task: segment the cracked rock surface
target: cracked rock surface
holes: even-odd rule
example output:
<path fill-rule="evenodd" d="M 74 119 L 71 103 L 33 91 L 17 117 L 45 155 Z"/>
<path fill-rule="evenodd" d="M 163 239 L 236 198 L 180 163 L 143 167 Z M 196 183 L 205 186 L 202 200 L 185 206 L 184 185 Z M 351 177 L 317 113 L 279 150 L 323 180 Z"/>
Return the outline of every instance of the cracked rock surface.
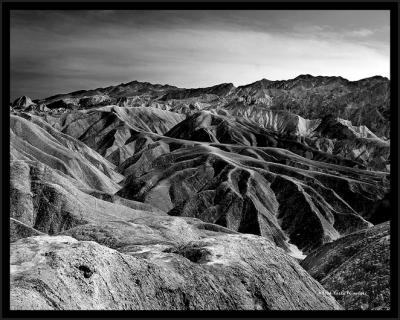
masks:
<path fill-rule="evenodd" d="M 329 295 L 319 294 L 325 290 L 299 266 L 296 261 L 266 239 L 249 235 L 222 235 L 215 237 L 208 237 L 166 250 L 154 251 L 145 258 L 138 254 L 124 254 L 91 241 L 79 241 L 67 236 L 42 236 L 25 238 L 12 243 L 11 270 L 11 309 L 49 309 L 66 310 L 70 309 L 85 310 L 101 309 L 126 310 L 238 310 L 248 309 L 279 310 L 304 310 L 313 309 L 330 310 L 341 309 L 340 305 Z"/>
<path fill-rule="evenodd" d="M 370 229 L 357 232 L 325 245 L 316 250 L 305 259 L 301 264 L 304 268 L 330 292 L 334 295 L 338 302 L 347 309 L 355 310 L 359 309 L 368 310 L 390 310 L 390 226 L 389 221 L 381 224 L 376 225 Z"/>

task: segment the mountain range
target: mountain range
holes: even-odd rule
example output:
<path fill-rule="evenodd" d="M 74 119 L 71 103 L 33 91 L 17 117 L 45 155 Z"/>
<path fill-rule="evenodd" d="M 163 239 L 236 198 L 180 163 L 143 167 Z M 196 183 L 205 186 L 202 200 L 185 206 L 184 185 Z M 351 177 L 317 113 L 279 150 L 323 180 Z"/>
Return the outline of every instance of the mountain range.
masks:
<path fill-rule="evenodd" d="M 390 309 L 390 128 L 390 80 L 379 76 L 353 81 L 338 77 L 301 75 L 293 79 L 282 81 L 261 80 L 248 85 L 236 87 L 229 82 L 205 88 L 187 89 L 135 81 L 110 87 L 77 91 L 34 100 L 24 95 L 10 104 L 10 153 L 11 309 L 216 310 L 291 310 Z M 347 288 L 362 294 L 344 296 L 333 293 Z"/>

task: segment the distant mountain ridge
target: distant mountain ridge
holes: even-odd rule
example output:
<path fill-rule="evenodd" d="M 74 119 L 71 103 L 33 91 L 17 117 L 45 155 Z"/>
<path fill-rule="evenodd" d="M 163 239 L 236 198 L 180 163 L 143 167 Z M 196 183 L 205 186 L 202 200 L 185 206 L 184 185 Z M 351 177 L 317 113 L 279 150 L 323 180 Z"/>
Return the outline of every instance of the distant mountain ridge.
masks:
<path fill-rule="evenodd" d="M 33 99 L 37 102 L 42 101 L 47 101 L 62 98 L 68 96 L 78 96 L 82 94 L 88 94 L 96 92 L 107 93 L 115 93 L 117 88 L 121 88 L 121 94 L 122 92 L 122 88 L 146 88 L 150 90 L 155 89 L 161 90 L 180 91 L 186 90 L 205 93 L 218 88 L 230 87 L 234 89 L 241 90 L 246 88 L 260 86 L 266 88 L 287 88 L 289 84 L 307 83 L 305 82 L 317 83 L 320 85 L 326 85 L 335 82 L 339 82 L 343 84 L 354 85 L 362 84 L 368 82 L 379 81 L 390 82 L 389 78 L 378 75 L 352 81 L 339 76 L 313 76 L 309 74 L 302 74 L 292 79 L 284 80 L 269 80 L 265 78 L 246 85 L 238 86 L 234 86 L 233 83 L 222 83 L 208 87 L 188 88 L 182 88 L 166 84 L 155 84 L 144 81 L 143 82 L 135 80 L 117 85 L 87 90 L 79 90 L 67 93 L 54 95 L 41 99 Z M 222 92 L 218 95 L 224 95 Z"/>
<path fill-rule="evenodd" d="M 331 76 L 313 76 L 306 74 L 287 80 L 278 80 L 274 81 L 263 79 L 247 85 L 235 87 L 232 83 L 224 83 L 209 87 L 184 89 L 169 85 L 153 84 L 146 82 L 133 81 L 103 88 L 75 91 L 70 93 L 54 95 L 44 99 L 32 100 L 37 105 L 44 105 L 50 109 L 65 108 L 75 109 L 88 108 L 101 105 L 116 105 L 134 107 L 139 106 L 154 107 L 176 112 L 189 114 L 205 109 L 228 108 L 255 105 L 273 110 L 282 110 L 291 112 L 307 119 L 317 119 L 330 115 L 351 121 L 354 126 L 366 125 L 374 134 L 387 139 L 390 137 L 390 79 L 380 76 L 375 76 L 355 81 L 350 81 L 341 77 Z M 21 106 L 21 101 L 17 99 L 11 105 L 17 108 Z"/>

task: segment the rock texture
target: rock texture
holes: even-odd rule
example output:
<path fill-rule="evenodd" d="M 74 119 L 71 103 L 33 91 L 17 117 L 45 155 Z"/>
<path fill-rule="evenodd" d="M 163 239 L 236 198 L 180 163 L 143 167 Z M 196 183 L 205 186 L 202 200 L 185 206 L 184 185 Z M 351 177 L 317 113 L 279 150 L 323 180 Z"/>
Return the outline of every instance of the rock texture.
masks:
<path fill-rule="evenodd" d="M 367 310 L 390 310 L 390 226 L 389 222 L 385 222 L 365 231 L 360 231 L 342 238 L 332 243 L 327 244 L 321 247 L 308 256 L 302 263 L 303 267 L 330 292 L 332 293 L 341 305 L 350 310 L 358 309 Z"/>
<path fill-rule="evenodd" d="M 63 134 L 53 128 L 38 118 L 28 116 L 30 121 L 22 117 L 12 115 L 10 119 L 10 151 L 11 159 L 26 160 L 33 160 L 45 164 L 58 171 L 73 178 L 76 184 L 96 189 L 103 191 L 114 192 L 118 190 L 118 183 L 123 177 L 114 171 L 115 167 L 96 152 L 83 143 L 80 142 L 68 135 Z"/>
<path fill-rule="evenodd" d="M 171 309 L 261 309 L 265 310 L 294 309 L 337 309 L 341 308 L 330 295 L 316 296 L 323 288 L 315 281 L 291 258 L 266 239 L 238 234 L 219 226 L 205 223 L 198 219 L 171 217 L 161 213 L 140 210 L 96 198 L 79 190 L 66 178 L 49 167 L 36 162 L 16 160 L 12 162 L 11 169 L 14 174 L 11 181 L 15 196 L 11 198 L 12 215 L 24 229 L 13 233 L 11 249 L 11 308 L 20 310 L 51 309 L 144 309 L 148 310 Z M 44 232 L 50 234 L 67 234 L 79 239 L 99 242 L 79 242 L 68 237 L 33 236 Z M 297 290 L 283 289 L 277 279 L 291 279 Z M 207 261 L 198 261 L 198 256 L 207 253 L 204 257 Z M 261 260 L 253 258 L 263 256 Z M 108 248 L 115 248 L 119 253 Z M 265 265 L 265 258 L 270 263 Z M 211 303 L 209 297 L 214 297 Z"/>
<path fill-rule="evenodd" d="M 327 115 L 332 115 L 352 121 L 356 126 L 365 125 L 380 136 L 389 137 L 390 129 L 389 121 L 390 113 L 390 81 L 386 78 L 377 76 L 356 81 L 349 81 L 340 77 L 329 77 L 305 75 L 301 75 L 293 79 L 280 81 L 271 81 L 264 79 L 237 89 L 236 95 L 242 96 L 252 103 L 261 103 L 266 104 L 273 109 L 285 109 L 306 118 L 321 118 Z"/>
<path fill-rule="evenodd" d="M 288 80 L 272 81 L 264 79 L 245 86 L 235 87 L 230 83 L 217 85 L 207 88 L 187 89 L 166 85 L 152 84 L 145 82 L 134 81 L 104 88 L 99 88 L 87 91 L 83 90 L 54 96 L 37 101 L 48 105 L 60 102 L 57 108 L 68 108 L 68 105 L 85 108 L 88 100 L 92 99 L 95 103 L 114 104 L 126 107 L 149 106 L 186 113 L 190 113 L 194 110 L 198 111 L 204 108 L 213 109 L 220 106 L 227 108 L 234 106 L 242 107 L 251 106 L 260 106 L 273 110 L 286 110 L 308 119 L 317 119 L 329 115 L 349 120 L 356 126 L 365 125 L 380 137 L 390 138 L 390 81 L 384 77 L 376 76 L 355 81 L 350 81 L 340 77 L 311 76 L 306 74 Z"/>
<path fill-rule="evenodd" d="M 32 236 L 45 235 L 45 233 L 43 233 L 25 224 L 20 221 L 13 218 L 10 218 L 10 242 L 13 242 L 23 238 L 31 237 Z"/>
<path fill-rule="evenodd" d="M 68 176 L 64 176 L 58 172 L 43 164 L 35 161 L 25 161 L 17 160 L 11 162 L 11 170 L 10 191 L 11 195 L 10 212 L 11 217 L 18 220 L 28 226 L 49 234 L 55 234 L 81 224 L 92 222 L 101 222 L 138 217 L 150 212 L 154 215 L 159 214 L 163 214 L 158 211 L 154 212 L 145 210 L 151 208 L 151 206 L 144 207 L 141 203 L 134 210 L 132 207 L 135 202 L 131 201 L 128 206 L 99 199 L 88 194 L 84 188 L 82 191 L 72 182 Z"/>
<path fill-rule="evenodd" d="M 306 253 L 314 249 L 323 243 L 334 240 L 343 235 L 371 226 L 363 217 L 371 217 L 371 206 L 385 196 L 389 187 L 388 175 L 384 173 L 369 171 L 308 159 L 279 148 L 246 146 L 246 141 L 256 141 L 250 130 L 239 130 L 230 122 L 225 124 L 237 133 L 226 137 L 234 137 L 236 144 L 220 144 L 219 140 L 224 139 L 224 135 L 219 136 L 217 130 L 204 119 L 198 123 L 191 123 L 189 118 L 181 123 L 184 129 L 174 128 L 165 135 L 183 137 L 193 140 L 201 140 L 195 132 L 204 128 L 215 143 L 188 142 L 183 140 L 153 137 L 143 149 L 120 165 L 117 170 L 127 178 L 122 182 L 123 188 L 116 193 L 122 197 L 151 204 L 171 215 L 184 216 L 192 216 L 242 232 L 258 234 L 268 237 L 284 248 L 288 248 L 287 239 Z"/>
<path fill-rule="evenodd" d="M 11 244 L 11 308 L 22 310 L 67 310 L 74 309 L 79 310 L 108 309 L 119 310 L 244 310 L 248 309 L 269 310 L 340 310 L 340 306 L 330 295 L 318 294 L 326 291 L 294 261 L 268 241 L 259 237 L 239 235 L 226 235 L 192 242 L 150 255 L 146 259 L 137 254 L 127 255 L 90 241 L 79 241 L 67 236 L 50 237 L 46 236 L 32 237 L 20 240 Z"/>
<path fill-rule="evenodd" d="M 185 119 L 184 115 L 158 109 L 141 107 L 133 108 L 126 108 L 115 106 L 109 106 L 105 107 L 93 108 L 89 110 L 71 112 L 56 114 L 42 114 L 43 119 L 54 128 L 83 142 L 88 146 L 99 153 L 106 159 L 114 164 L 118 165 L 136 152 L 136 143 L 132 142 L 139 132 L 151 132 L 159 134 L 163 134 L 181 121 Z"/>

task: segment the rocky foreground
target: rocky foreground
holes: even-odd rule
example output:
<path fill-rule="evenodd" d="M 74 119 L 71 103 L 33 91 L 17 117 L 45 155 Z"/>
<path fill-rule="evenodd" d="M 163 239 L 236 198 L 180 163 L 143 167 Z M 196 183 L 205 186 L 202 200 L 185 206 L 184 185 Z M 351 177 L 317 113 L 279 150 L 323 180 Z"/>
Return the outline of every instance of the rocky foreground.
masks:
<path fill-rule="evenodd" d="M 389 82 L 386 78 L 376 77 L 353 82 L 333 77 L 312 77 L 307 75 L 286 81 L 263 81 L 237 88 L 230 84 L 198 89 L 187 89 L 137 82 L 55 96 L 38 101 L 21 96 L 10 107 L 10 153 L 11 308 L 19 310 L 45 309 L 186 310 L 295 310 L 390 309 L 389 271 L 390 167 Z M 345 289 L 353 294 L 339 295 Z"/>

